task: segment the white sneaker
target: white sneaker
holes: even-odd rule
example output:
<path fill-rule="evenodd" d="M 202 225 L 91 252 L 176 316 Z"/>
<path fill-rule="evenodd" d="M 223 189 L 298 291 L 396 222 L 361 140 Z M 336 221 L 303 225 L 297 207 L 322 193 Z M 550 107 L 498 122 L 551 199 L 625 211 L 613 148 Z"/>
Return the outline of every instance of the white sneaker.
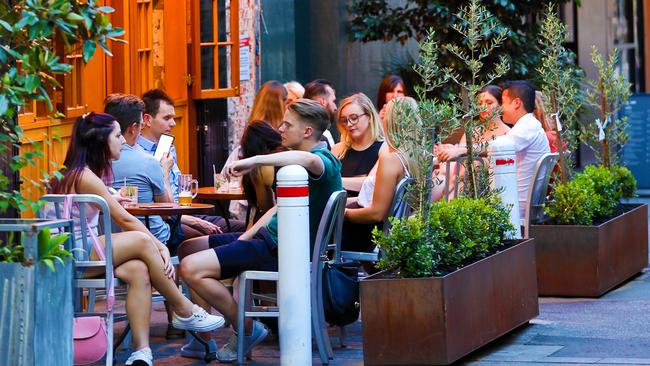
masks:
<path fill-rule="evenodd" d="M 142 366 L 153 366 L 153 357 L 151 349 L 147 347 L 136 351 L 132 353 L 125 363 L 125 365 Z"/>
<path fill-rule="evenodd" d="M 200 332 L 207 332 L 224 326 L 225 321 L 223 317 L 209 314 L 202 308 L 193 303 L 192 314 L 189 318 L 183 318 L 174 313 L 172 317 L 172 326 L 178 329 Z"/>

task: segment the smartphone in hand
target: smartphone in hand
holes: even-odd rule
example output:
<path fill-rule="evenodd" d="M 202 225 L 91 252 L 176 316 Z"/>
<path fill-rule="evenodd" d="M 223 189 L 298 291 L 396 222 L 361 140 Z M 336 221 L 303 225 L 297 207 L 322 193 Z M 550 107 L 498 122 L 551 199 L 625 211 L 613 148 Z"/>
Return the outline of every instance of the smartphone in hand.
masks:
<path fill-rule="evenodd" d="M 155 158 L 159 161 L 170 151 L 175 137 L 172 135 L 166 134 L 162 134 L 157 145 L 154 155 Z"/>

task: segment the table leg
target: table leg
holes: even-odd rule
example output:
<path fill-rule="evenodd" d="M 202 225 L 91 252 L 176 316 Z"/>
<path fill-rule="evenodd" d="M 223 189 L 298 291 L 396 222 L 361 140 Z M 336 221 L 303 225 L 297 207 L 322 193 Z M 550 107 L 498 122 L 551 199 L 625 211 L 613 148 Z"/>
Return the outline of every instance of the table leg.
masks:
<path fill-rule="evenodd" d="M 223 201 L 218 200 L 214 202 L 216 203 L 215 207 L 218 207 L 221 212 L 220 212 L 226 223 L 228 232 L 232 231 L 231 230 L 231 225 L 229 219 L 229 212 L 225 209 L 223 205 Z"/>
<path fill-rule="evenodd" d="M 146 215 L 144 216 L 145 220 L 145 225 L 148 230 L 150 230 L 150 224 L 149 215 Z"/>
<path fill-rule="evenodd" d="M 176 232 L 180 226 L 181 224 L 181 220 L 182 214 L 178 214 L 180 215 L 177 215 L 177 218 L 170 228 L 170 238 L 173 238 Z"/>

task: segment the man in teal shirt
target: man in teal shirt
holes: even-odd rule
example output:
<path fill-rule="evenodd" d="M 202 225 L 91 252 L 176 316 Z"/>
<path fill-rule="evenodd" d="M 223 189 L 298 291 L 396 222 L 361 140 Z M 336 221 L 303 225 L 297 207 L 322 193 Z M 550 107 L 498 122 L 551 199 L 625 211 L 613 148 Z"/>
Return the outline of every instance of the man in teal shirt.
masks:
<path fill-rule="evenodd" d="M 206 236 L 188 240 L 192 245 L 214 248 L 189 255 L 182 260 L 180 268 L 181 275 L 193 291 L 206 301 L 194 298 L 195 302 L 209 309 L 208 304 L 217 309 L 235 327 L 237 323 L 237 306 L 231 294 L 219 280 L 234 277 L 245 270 L 255 270 L 278 271 L 277 252 L 277 219 L 276 208 L 272 208 L 256 224 L 244 233 L 234 233 Z M 289 106 L 279 129 L 282 136 L 282 145 L 292 150 L 273 154 L 256 156 L 231 163 L 224 169 L 229 175 L 240 176 L 261 165 L 283 166 L 296 164 L 302 166 L 309 172 L 309 198 L 310 246 L 313 247 L 317 229 L 324 209 L 331 194 L 342 189 L 340 170 L 341 164 L 328 150 L 326 144 L 319 140 L 329 124 L 328 112 L 317 102 L 305 99 L 300 99 Z M 268 331 L 262 323 L 255 321 L 248 321 L 245 326 L 244 354 L 248 354 L 252 348 L 266 337 Z M 222 362 L 230 362 L 236 360 L 237 350 L 236 337 L 231 337 L 230 341 L 217 352 L 217 358 Z M 181 349 L 181 354 L 187 356 L 202 356 L 198 343 L 191 342 Z"/>

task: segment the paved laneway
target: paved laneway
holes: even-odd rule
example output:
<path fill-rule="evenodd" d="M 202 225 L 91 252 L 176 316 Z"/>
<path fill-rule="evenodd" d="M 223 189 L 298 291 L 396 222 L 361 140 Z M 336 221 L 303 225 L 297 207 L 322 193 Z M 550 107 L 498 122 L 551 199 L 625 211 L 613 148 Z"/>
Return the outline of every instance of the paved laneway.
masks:
<path fill-rule="evenodd" d="M 566 298 L 541 298 L 539 317 L 480 350 L 469 355 L 458 363 L 470 365 L 585 365 L 589 364 L 630 365 L 650 365 L 650 272 L 647 268 L 642 274 L 598 299 Z M 162 304 L 156 304 L 153 318 L 152 339 L 156 365 L 200 365 L 204 362 L 182 358 L 178 354 L 182 340 L 168 341 L 164 339 L 165 327 L 165 315 Z M 336 347 L 332 365 L 363 365 L 361 322 L 348 327 L 348 347 L 344 349 Z M 268 339 L 254 351 L 250 365 L 279 365 L 279 347 L 276 339 Z M 214 333 L 219 345 L 225 343 L 228 332 L 223 329 Z M 120 351 L 117 356 L 118 361 L 123 362 L 129 354 Z M 335 329 L 330 329 L 335 346 L 337 341 Z M 321 364 L 314 349 L 314 365 Z M 638 199 L 643 202 L 650 203 L 650 199 Z"/>
<path fill-rule="evenodd" d="M 598 299 L 564 298 L 540 298 L 540 315 L 529 324 L 520 328 L 503 338 L 464 359 L 463 363 L 472 365 L 537 364 L 568 365 L 587 364 L 638 365 L 650 365 L 650 272 L 647 267 L 643 273 Z M 632 201 L 650 203 L 649 198 L 640 198 Z"/>

